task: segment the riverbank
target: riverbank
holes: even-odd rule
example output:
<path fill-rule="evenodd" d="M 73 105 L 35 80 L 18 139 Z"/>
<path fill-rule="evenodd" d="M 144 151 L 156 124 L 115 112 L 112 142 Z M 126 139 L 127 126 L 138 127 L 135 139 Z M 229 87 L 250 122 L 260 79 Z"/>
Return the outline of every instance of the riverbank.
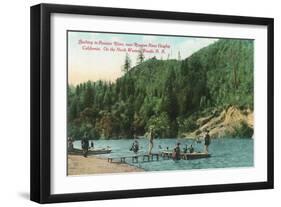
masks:
<path fill-rule="evenodd" d="M 215 109 L 208 114 L 204 114 L 206 115 L 197 117 L 194 121 L 196 124 L 196 129 L 193 131 L 188 133 L 184 133 L 182 137 L 190 138 L 194 138 L 203 137 L 207 129 L 212 139 L 213 138 L 225 138 L 223 137 L 232 138 L 238 137 L 241 138 L 252 138 L 253 136 L 254 118 L 253 111 L 249 109 L 240 109 L 234 106 L 230 106 L 220 110 Z"/>
<path fill-rule="evenodd" d="M 79 175 L 94 174 L 113 173 L 134 172 L 143 172 L 144 170 L 127 164 L 121 163 L 123 164 L 115 163 L 108 163 L 106 159 L 101 158 L 93 156 L 90 156 L 86 158 L 82 156 L 78 155 L 68 155 L 68 175 Z"/>

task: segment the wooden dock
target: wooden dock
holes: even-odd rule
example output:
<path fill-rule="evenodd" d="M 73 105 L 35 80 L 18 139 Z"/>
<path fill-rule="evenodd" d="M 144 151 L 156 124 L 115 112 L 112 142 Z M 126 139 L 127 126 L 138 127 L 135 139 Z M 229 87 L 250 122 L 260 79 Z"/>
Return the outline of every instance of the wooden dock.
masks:
<path fill-rule="evenodd" d="M 108 157 L 108 162 L 113 163 L 113 162 L 118 163 L 126 163 L 126 160 L 131 160 L 132 163 L 145 162 L 155 161 L 159 161 L 159 156 L 161 156 L 157 153 L 152 153 L 154 154 L 143 154 L 127 156 L 113 157 Z"/>
<path fill-rule="evenodd" d="M 158 153 L 148 154 L 139 154 L 127 156 L 112 157 L 108 157 L 108 162 L 111 163 L 127 163 L 125 162 L 129 160 L 133 163 L 146 162 L 157 161 L 161 160 L 160 159 L 161 156 L 163 160 L 171 159 L 173 158 L 172 156 L 173 152 L 171 151 L 162 151 Z M 202 152 L 186 153 L 181 152 L 180 155 L 180 159 L 187 160 L 199 159 L 211 157 L 211 154 Z"/>

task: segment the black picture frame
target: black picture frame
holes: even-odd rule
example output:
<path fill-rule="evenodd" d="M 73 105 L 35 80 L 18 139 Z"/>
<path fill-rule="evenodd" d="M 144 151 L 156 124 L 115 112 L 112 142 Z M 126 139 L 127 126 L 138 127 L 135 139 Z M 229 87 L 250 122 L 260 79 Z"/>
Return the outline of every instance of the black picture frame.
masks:
<path fill-rule="evenodd" d="M 161 11 L 141 10 L 118 8 L 112 8 L 81 6 L 46 4 L 40 4 L 31 7 L 31 34 L 30 38 L 31 46 L 31 107 L 31 145 L 30 158 L 31 162 L 30 187 L 30 199 L 35 202 L 44 203 L 63 202 L 97 200 L 157 196 L 203 193 L 263 189 L 272 189 L 274 186 L 274 156 L 273 123 L 274 107 L 273 99 L 274 91 L 273 87 L 274 75 L 273 66 L 274 58 L 274 20 L 270 18 L 203 14 Z M 268 83 L 266 87 L 268 95 L 267 100 L 267 115 L 267 125 L 268 129 L 267 134 L 267 181 L 263 182 L 255 182 L 232 184 L 226 184 L 195 186 L 144 189 L 113 191 L 66 194 L 51 194 L 51 174 L 51 166 L 50 153 L 51 145 L 50 141 L 51 119 L 50 109 L 52 96 L 51 92 L 50 47 L 50 37 L 51 27 L 50 16 L 54 13 L 59 13 L 93 15 L 117 17 L 149 18 L 154 19 L 188 21 L 214 23 L 228 23 L 237 24 L 260 25 L 267 26 L 267 57 L 268 61 L 267 66 Z"/>

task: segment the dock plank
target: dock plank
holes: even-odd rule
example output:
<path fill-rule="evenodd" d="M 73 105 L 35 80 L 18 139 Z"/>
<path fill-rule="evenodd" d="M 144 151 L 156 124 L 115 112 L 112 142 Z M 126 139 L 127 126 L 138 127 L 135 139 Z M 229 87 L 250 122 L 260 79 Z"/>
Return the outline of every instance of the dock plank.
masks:
<path fill-rule="evenodd" d="M 141 158 L 142 162 L 159 161 L 159 155 L 158 153 L 154 153 L 152 154 L 142 154 L 136 155 L 124 156 L 108 157 L 108 162 L 115 162 L 119 161 L 121 163 L 126 163 L 126 160 L 129 159 L 134 163 L 138 163 L 140 160 Z"/>

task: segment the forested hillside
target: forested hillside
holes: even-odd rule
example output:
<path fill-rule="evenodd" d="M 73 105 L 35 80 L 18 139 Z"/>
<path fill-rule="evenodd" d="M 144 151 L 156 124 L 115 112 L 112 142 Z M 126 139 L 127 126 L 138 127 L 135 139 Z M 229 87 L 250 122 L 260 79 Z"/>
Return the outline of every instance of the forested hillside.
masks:
<path fill-rule="evenodd" d="M 101 81 L 85 83 L 68 87 L 68 135 L 79 140 L 85 132 L 93 139 L 104 138 L 131 138 L 135 134 L 140 136 L 145 134 L 150 126 L 154 127 L 159 137 L 177 137 L 187 132 L 191 132 L 198 128 L 197 119 L 215 111 L 221 111 L 226 108 L 232 106 L 242 109 L 253 110 L 253 40 L 230 40 L 226 39 L 217 41 L 211 45 L 200 50 L 184 60 L 159 60 L 155 58 L 142 61 L 136 66 L 131 68 L 125 62 L 124 66 L 126 69 L 123 76 L 113 83 Z"/>

